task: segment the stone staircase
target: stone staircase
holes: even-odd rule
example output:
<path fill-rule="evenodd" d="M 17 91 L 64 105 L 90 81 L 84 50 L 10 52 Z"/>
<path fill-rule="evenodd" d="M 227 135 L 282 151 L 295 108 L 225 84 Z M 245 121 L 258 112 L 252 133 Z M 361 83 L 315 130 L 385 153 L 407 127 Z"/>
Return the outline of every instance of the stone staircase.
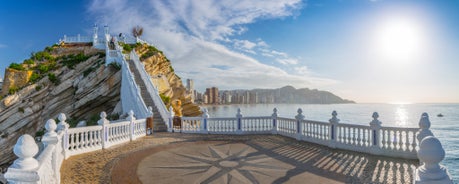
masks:
<path fill-rule="evenodd" d="M 153 111 L 153 131 L 158 132 L 167 131 L 167 127 L 164 121 L 161 117 L 159 112 L 153 100 L 148 92 L 145 84 L 141 77 L 139 72 L 136 68 L 133 60 L 127 60 L 131 72 L 134 76 L 135 81 L 138 86 L 139 86 L 141 93 L 142 98 L 144 102 L 147 107 L 151 106 Z"/>

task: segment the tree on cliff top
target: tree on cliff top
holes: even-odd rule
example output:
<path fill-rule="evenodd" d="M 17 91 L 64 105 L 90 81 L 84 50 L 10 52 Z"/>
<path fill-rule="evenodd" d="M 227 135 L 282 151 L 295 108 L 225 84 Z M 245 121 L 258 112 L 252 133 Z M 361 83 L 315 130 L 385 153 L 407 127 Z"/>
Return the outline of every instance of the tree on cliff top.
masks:
<path fill-rule="evenodd" d="M 140 37 L 143 33 L 143 27 L 139 26 L 137 26 L 133 28 L 132 31 L 133 36 L 137 38 L 138 37 Z"/>

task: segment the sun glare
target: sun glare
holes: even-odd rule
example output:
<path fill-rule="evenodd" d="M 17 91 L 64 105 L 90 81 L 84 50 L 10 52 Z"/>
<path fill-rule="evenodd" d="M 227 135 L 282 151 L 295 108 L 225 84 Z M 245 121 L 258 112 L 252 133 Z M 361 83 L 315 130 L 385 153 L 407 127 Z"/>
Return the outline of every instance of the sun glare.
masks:
<path fill-rule="evenodd" d="M 415 61 L 422 53 L 422 47 L 425 43 L 424 42 L 424 36 L 420 27 L 412 20 L 398 18 L 398 19 L 395 18 L 384 21 L 377 27 L 375 49 L 379 56 L 378 57 L 386 62 L 399 63 L 409 63 Z"/>

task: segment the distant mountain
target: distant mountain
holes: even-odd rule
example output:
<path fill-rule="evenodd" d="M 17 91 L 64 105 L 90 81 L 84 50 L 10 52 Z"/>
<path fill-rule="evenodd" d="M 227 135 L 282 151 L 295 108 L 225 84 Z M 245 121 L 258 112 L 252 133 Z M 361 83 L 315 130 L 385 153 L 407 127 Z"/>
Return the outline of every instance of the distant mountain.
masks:
<path fill-rule="evenodd" d="M 356 103 L 351 100 L 344 99 L 330 92 L 326 91 L 322 91 L 315 89 L 311 89 L 305 88 L 297 89 L 291 86 L 286 86 L 281 88 L 273 89 L 263 89 L 243 90 L 239 90 L 221 91 L 223 103 L 228 96 L 231 95 L 231 103 L 281 103 L 310 104 L 327 104 L 350 103 Z"/>

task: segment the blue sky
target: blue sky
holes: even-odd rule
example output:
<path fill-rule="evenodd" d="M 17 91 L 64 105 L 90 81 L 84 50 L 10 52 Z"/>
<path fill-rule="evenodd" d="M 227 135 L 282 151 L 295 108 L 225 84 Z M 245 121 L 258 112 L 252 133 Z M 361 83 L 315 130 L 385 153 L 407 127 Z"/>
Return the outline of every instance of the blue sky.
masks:
<path fill-rule="evenodd" d="M 108 24 L 113 34 L 128 33 L 133 26 L 140 25 L 144 27 L 145 31 L 143 38 L 161 49 L 171 61 L 176 71 L 183 79 L 194 78 L 196 87 L 202 91 L 207 87 L 214 86 L 224 89 L 276 88 L 287 85 L 292 85 L 298 88 L 306 87 L 332 91 L 339 96 L 361 102 L 459 102 L 459 36 L 459 1 L 431 0 L 313 0 L 306 1 L 294 0 L 276 1 L 188 1 L 184 0 L 170 1 L 99 1 L 10 1 L 2 2 L 0 8 L 0 68 L 2 77 L 4 69 L 12 62 L 20 62 L 30 56 L 31 52 L 38 51 L 58 41 L 63 35 L 90 34 L 94 23 L 101 26 Z"/>

